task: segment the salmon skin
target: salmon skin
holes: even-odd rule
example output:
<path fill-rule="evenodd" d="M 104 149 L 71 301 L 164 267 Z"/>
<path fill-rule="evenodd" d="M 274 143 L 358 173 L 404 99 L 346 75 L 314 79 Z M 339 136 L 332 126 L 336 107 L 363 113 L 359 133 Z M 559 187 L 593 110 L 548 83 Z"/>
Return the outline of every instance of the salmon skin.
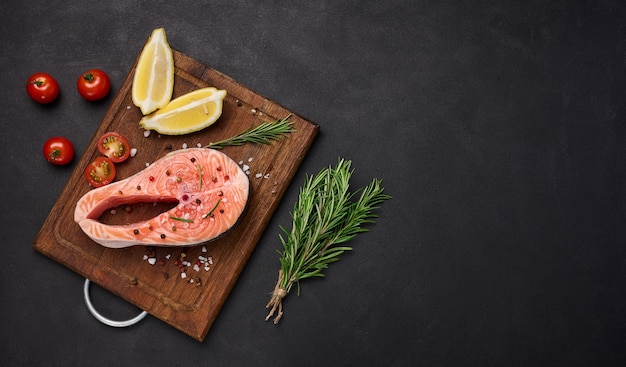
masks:
<path fill-rule="evenodd" d="M 213 149 L 203 148 L 188 148 L 171 152 L 141 171 L 127 178 L 90 191 L 80 198 L 76 205 L 74 218 L 85 234 L 100 245 L 111 248 L 120 248 L 138 245 L 165 246 L 191 246 L 209 241 L 223 234 L 234 226 L 246 207 L 249 193 L 249 179 L 239 165 L 223 153 Z M 135 223 L 120 225 L 108 225 L 99 221 L 99 217 L 107 210 L 122 205 L 154 202 L 170 202 L 177 203 L 175 207 L 150 219 Z"/>

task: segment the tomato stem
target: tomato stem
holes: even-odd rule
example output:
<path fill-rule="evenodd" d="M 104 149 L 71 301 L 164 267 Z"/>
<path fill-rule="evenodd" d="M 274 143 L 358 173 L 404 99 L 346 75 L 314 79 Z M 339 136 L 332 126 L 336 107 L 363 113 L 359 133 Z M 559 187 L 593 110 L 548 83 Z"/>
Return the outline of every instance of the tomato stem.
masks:
<path fill-rule="evenodd" d="M 94 80 L 94 75 L 91 73 L 85 73 L 84 75 L 83 73 L 83 78 L 89 82 L 93 82 Z"/>
<path fill-rule="evenodd" d="M 55 148 L 53 151 L 49 153 L 49 155 L 52 159 L 56 161 L 61 155 L 62 154 L 61 150 Z"/>

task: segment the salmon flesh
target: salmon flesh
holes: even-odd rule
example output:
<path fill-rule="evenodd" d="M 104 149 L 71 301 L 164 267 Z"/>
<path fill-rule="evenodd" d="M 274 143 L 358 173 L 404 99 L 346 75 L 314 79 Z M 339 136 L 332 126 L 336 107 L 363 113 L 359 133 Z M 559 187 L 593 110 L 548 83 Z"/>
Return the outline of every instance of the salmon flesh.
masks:
<path fill-rule="evenodd" d="M 233 227 L 245 209 L 249 193 L 249 179 L 239 165 L 223 153 L 213 149 L 201 148 L 190 148 L 173 151 L 158 160 L 143 170 L 127 178 L 90 191 L 83 196 L 76 204 L 74 218 L 85 234 L 100 245 L 111 248 L 120 248 L 138 245 L 163 246 L 191 246 L 209 241 L 223 234 Z M 105 224 L 98 220 L 104 212 L 117 206 L 141 203 L 159 203 L 170 202 L 175 203 L 174 207 L 150 219 L 135 223 L 119 225 Z"/>

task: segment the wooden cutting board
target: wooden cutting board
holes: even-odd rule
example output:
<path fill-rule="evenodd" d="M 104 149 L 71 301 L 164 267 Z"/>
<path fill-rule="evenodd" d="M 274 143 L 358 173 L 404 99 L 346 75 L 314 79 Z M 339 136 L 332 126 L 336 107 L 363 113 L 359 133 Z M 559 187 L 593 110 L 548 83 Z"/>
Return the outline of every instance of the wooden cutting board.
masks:
<path fill-rule="evenodd" d="M 65 266 L 199 341 L 203 340 L 240 275 L 276 208 L 317 134 L 320 127 L 252 91 L 225 75 L 179 52 L 174 50 L 175 74 L 174 98 L 196 89 L 211 86 L 226 90 L 222 116 L 216 123 L 203 131 L 182 136 L 163 136 L 153 131 L 147 138 L 138 123 L 142 116 L 140 110 L 132 104 L 131 89 L 135 66 L 133 66 L 116 95 L 84 154 L 77 163 L 73 173 L 45 221 L 33 244 L 34 249 Z M 180 248 L 150 248 L 139 246 L 123 249 L 111 249 L 100 246 L 87 237 L 73 220 L 75 204 L 81 196 L 91 189 L 82 174 L 85 166 L 99 155 L 96 146 L 97 139 L 106 132 L 115 131 L 127 137 L 131 146 L 137 148 L 137 156 L 117 165 L 117 180 L 129 177 L 172 150 L 201 145 L 231 137 L 263 122 L 289 117 L 297 131 L 270 145 L 254 144 L 226 148 L 222 150 L 236 162 L 248 166 L 251 191 L 248 207 L 236 227 L 217 240 L 200 246 Z M 161 204 L 155 205 L 144 203 L 127 207 L 113 208 L 105 213 L 101 220 L 108 223 L 130 223 L 151 217 L 167 209 Z M 146 255 L 156 259 L 154 266 L 146 259 Z M 189 262 L 189 266 L 181 266 L 181 258 Z"/>

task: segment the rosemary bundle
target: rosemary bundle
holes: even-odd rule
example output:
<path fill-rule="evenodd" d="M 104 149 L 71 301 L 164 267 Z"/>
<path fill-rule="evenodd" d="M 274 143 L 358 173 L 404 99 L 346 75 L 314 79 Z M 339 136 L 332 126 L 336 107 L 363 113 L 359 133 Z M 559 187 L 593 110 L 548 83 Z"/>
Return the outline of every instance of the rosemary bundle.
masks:
<path fill-rule="evenodd" d="M 227 146 L 239 146 L 249 142 L 251 143 L 270 144 L 272 140 L 279 140 L 287 134 L 295 131 L 292 127 L 293 123 L 288 120 L 291 115 L 273 122 L 265 122 L 255 127 L 249 129 L 233 137 L 209 144 L 204 148 L 221 149 Z"/>
<path fill-rule="evenodd" d="M 291 232 L 281 226 L 284 235 L 279 235 L 283 250 L 279 252 L 280 269 L 277 283 L 266 308 L 271 308 L 266 321 L 273 317 L 274 324 L 278 323 L 283 314 L 282 300 L 290 291 L 295 283 L 300 294 L 300 281 L 307 278 L 325 276 L 322 272 L 330 263 L 338 261 L 341 254 L 353 249 L 342 244 L 352 239 L 359 233 L 368 231 L 362 226 L 367 223 L 373 223 L 376 216 L 372 213 L 382 202 L 391 198 L 383 192 L 382 181 L 374 178 L 370 184 L 353 192 L 349 192 L 349 182 L 353 171 L 350 160 L 340 159 L 335 167 L 326 167 L 314 176 L 307 176 L 294 206 L 292 217 L 293 222 Z"/>

